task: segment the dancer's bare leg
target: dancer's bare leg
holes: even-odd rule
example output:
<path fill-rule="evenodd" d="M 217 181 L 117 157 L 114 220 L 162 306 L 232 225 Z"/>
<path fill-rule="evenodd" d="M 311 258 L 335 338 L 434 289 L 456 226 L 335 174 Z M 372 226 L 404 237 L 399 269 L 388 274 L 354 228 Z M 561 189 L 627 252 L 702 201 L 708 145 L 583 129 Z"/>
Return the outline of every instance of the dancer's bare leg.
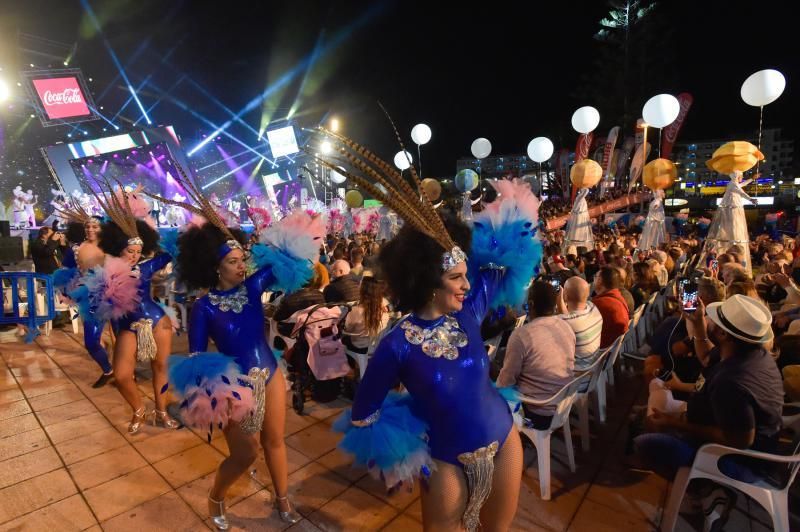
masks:
<path fill-rule="evenodd" d="M 276 369 L 265 390 L 265 411 L 264 420 L 260 436 L 260 440 L 277 498 L 286 497 L 288 489 L 288 468 L 286 448 L 284 440 L 285 432 L 286 398 L 286 392 L 285 381 L 280 369 Z M 288 511 L 288 501 L 285 508 L 281 508 L 282 511 Z"/>
<path fill-rule="evenodd" d="M 481 529 L 487 532 L 498 531 L 503 532 L 508 530 L 516 513 L 520 488 L 523 466 L 523 454 L 521 442 L 517 428 L 513 426 L 503 446 L 494 458 L 495 466 L 491 493 L 480 512 Z"/>
<path fill-rule="evenodd" d="M 437 460 L 435 460 L 436 469 L 429 479 L 427 488 L 423 486 L 421 498 L 423 523 L 423 528 L 426 532 L 463 531 L 462 519 L 468 500 L 468 493 L 466 479 L 462 467 Z"/>

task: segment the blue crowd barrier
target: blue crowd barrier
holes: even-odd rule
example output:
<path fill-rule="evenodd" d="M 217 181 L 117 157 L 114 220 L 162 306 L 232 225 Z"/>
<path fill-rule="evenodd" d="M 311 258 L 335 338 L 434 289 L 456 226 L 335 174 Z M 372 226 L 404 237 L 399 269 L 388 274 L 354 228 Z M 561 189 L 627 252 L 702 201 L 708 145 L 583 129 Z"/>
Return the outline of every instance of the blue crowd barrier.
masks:
<path fill-rule="evenodd" d="M 22 324 L 27 326 L 28 332 L 26 342 L 30 343 L 39 333 L 39 326 L 55 318 L 55 296 L 51 275 L 28 272 L 0 272 L 0 279 L 5 294 L 6 287 L 10 284 L 11 298 L 11 312 L 8 313 L 4 311 L 0 317 L 0 324 Z M 41 287 L 44 291 L 46 309 L 44 314 L 39 315 L 36 300 L 36 294 Z M 24 281 L 27 295 L 27 302 L 20 301 L 20 281 Z M 20 310 L 22 306 L 27 306 L 27 317 Z M 36 283 L 40 280 L 44 283 Z"/>

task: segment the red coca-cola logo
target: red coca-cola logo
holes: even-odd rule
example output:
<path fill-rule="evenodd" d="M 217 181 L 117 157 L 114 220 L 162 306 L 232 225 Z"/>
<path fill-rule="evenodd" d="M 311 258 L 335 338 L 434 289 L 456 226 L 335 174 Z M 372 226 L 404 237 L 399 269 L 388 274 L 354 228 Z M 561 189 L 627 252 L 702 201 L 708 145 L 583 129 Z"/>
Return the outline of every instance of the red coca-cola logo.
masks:
<path fill-rule="evenodd" d="M 679 131 L 684 120 L 693 102 L 693 97 L 687 93 L 683 93 L 678 96 L 680 107 L 679 115 L 676 120 L 669 126 L 665 129 L 664 134 L 666 141 L 671 144 L 675 142 Z"/>
<path fill-rule="evenodd" d="M 43 101 L 45 105 L 62 105 L 76 103 L 82 103 L 82 96 L 79 89 L 65 89 L 61 92 L 57 93 L 47 90 L 44 94 Z"/>
<path fill-rule="evenodd" d="M 90 115 L 91 113 L 88 107 L 83 93 L 75 76 L 58 78 L 38 79 L 31 81 L 41 101 L 48 119 L 62 119 Z"/>

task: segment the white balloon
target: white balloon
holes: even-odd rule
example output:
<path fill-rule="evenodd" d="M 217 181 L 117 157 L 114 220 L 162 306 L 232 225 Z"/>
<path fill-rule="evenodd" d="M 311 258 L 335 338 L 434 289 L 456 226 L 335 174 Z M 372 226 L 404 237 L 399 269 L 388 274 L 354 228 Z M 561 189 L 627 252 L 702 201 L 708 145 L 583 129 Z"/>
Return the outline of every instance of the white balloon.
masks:
<path fill-rule="evenodd" d="M 485 138 L 477 138 L 471 145 L 471 152 L 476 159 L 483 159 L 489 156 L 491 152 L 492 147 L 490 141 Z"/>
<path fill-rule="evenodd" d="M 402 171 L 408 169 L 413 161 L 411 155 L 408 151 L 399 151 L 394 157 L 394 163 L 396 167 Z"/>
<path fill-rule="evenodd" d="M 755 107 L 759 107 L 770 104 L 780 97 L 785 88 L 786 82 L 785 78 L 782 73 L 773 69 L 766 69 L 757 72 L 749 76 L 742 85 L 740 93 L 742 98 L 747 104 Z"/>
<path fill-rule="evenodd" d="M 334 170 L 330 170 L 330 177 L 332 182 L 338 184 L 344 183 L 346 180 L 346 176 Z M 340 167 L 337 167 L 341 170 L 344 171 L 344 168 Z"/>
<path fill-rule="evenodd" d="M 426 144 L 430 141 L 432 136 L 432 132 L 429 126 L 423 123 L 421 123 L 414 126 L 411 131 L 411 137 L 414 142 L 418 145 L 422 145 Z"/>
<path fill-rule="evenodd" d="M 528 157 L 535 162 L 540 163 L 544 162 L 550 159 L 553 153 L 554 149 L 553 143 L 547 137 L 536 137 L 528 144 L 527 151 Z"/>
<path fill-rule="evenodd" d="M 660 94 L 650 98 L 643 107 L 642 116 L 646 123 L 650 126 L 659 128 L 663 128 L 671 124 L 677 118 L 680 111 L 680 104 L 676 97 L 669 94 Z"/>
<path fill-rule="evenodd" d="M 573 113 L 571 121 L 572 126 L 578 133 L 587 134 L 593 131 L 599 125 L 600 115 L 598 110 L 591 106 L 585 106 L 578 109 Z"/>

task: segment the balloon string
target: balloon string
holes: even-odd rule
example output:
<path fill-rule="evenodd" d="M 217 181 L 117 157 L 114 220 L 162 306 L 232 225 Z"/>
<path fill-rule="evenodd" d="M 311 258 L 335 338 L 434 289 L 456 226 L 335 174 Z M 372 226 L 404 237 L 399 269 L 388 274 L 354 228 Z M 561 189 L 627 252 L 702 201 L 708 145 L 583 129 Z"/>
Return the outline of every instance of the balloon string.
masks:
<path fill-rule="evenodd" d="M 420 177 L 424 177 L 422 170 L 421 153 L 421 148 L 419 144 L 417 144 L 418 152 L 418 159 L 419 173 Z"/>
<path fill-rule="evenodd" d="M 760 108 L 759 128 L 758 135 L 758 147 L 759 153 L 761 150 L 762 137 L 763 115 L 763 104 Z M 757 160 L 756 173 L 756 180 L 758 177 L 760 166 L 760 160 Z"/>
<path fill-rule="evenodd" d="M 658 148 L 659 158 L 661 158 L 661 154 L 662 136 L 662 132 L 663 128 L 659 128 L 659 139 Z"/>

